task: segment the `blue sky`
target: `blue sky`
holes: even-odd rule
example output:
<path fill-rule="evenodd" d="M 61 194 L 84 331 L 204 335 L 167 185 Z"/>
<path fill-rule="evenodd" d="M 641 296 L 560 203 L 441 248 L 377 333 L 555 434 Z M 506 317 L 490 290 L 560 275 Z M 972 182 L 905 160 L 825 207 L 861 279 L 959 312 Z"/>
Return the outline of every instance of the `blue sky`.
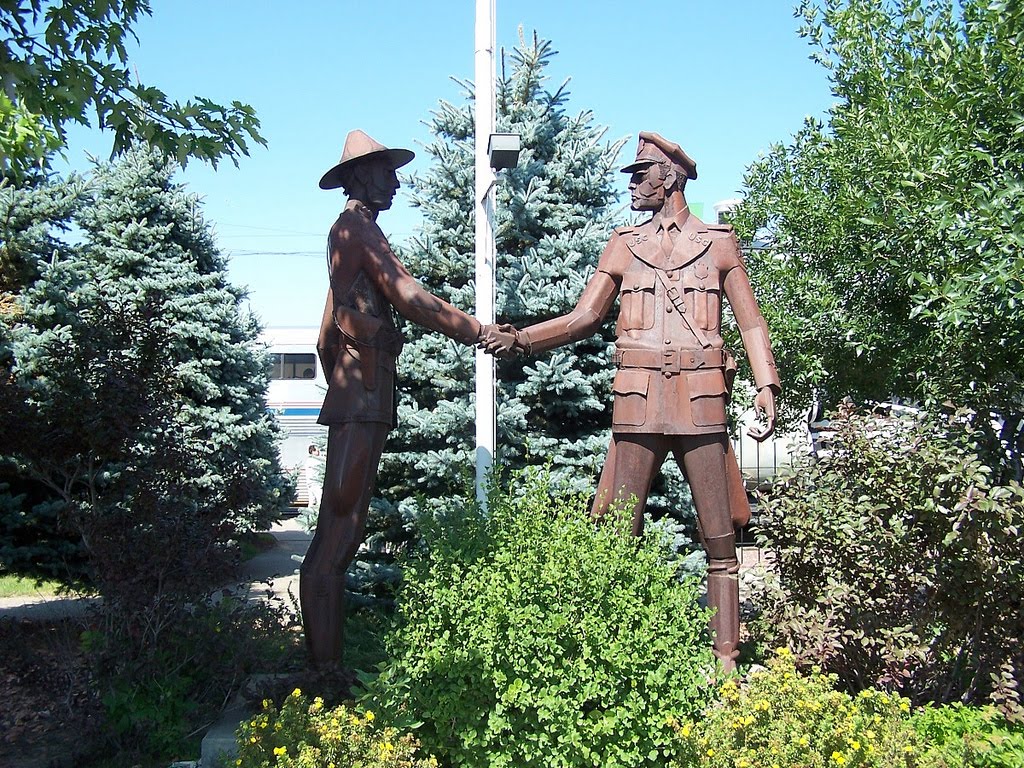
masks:
<path fill-rule="evenodd" d="M 216 171 L 193 162 L 180 179 L 204 199 L 205 213 L 230 261 L 232 281 L 249 287 L 251 306 L 267 325 L 318 325 L 326 288 L 325 234 L 344 202 L 341 193 L 319 191 L 317 179 L 338 160 L 347 131 L 359 127 L 384 144 L 418 149 L 430 138 L 424 122 L 440 99 L 460 101 L 460 90 L 450 77 L 473 79 L 474 0 L 360 0 L 302 0 L 287 3 L 264 0 L 152 0 L 153 15 L 139 23 L 131 60 L 141 80 L 181 100 L 197 94 L 225 103 L 236 99 L 255 106 L 269 147 L 256 147 L 238 168 L 223 163 Z M 621 159 L 633 156 L 637 131 L 654 130 L 679 143 L 698 163 L 699 179 L 687 186 L 688 199 L 705 205 L 737 195 L 745 167 L 774 142 L 787 140 L 809 115 L 822 116 L 832 100 L 824 70 L 809 60 L 810 46 L 796 34 L 799 25 L 788 0 L 683 0 L 661 4 L 610 1 L 496 0 L 498 47 L 516 45 L 519 28 L 551 40 L 559 52 L 549 69 L 552 89 L 571 77 L 569 112 L 593 111 L 596 124 L 608 126 L 608 139 L 630 137 Z M 413 232 L 419 219 L 402 192 L 379 222 L 395 242 Z M 110 136 L 76 130 L 68 154 L 70 165 L 84 168 L 86 151 L 102 156 L 109 152 Z M 424 169 L 426 158 L 421 151 L 408 170 Z"/>

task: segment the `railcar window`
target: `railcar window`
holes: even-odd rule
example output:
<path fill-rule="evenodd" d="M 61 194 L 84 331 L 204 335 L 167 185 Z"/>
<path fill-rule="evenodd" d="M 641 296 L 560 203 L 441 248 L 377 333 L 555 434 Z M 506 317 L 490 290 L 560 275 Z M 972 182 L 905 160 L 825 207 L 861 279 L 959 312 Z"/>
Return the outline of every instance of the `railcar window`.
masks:
<path fill-rule="evenodd" d="M 314 379 L 316 370 L 316 355 L 312 353 L 271 353 L 272 367 L 270 378 L 275 380 Z"/>

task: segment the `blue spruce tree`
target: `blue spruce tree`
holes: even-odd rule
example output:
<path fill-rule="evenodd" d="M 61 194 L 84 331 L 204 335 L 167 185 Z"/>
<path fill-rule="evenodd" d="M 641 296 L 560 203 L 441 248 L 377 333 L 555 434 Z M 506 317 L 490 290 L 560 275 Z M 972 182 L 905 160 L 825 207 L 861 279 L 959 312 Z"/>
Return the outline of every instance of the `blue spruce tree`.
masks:
<path fill-rule="evenodd" d="M 522 146 L 518 167 L 502 173 L 496 199 L 497 313 L 499 320 L 519 325 L 569 311 L 594 269 L 612 225 L 616 195 L 613 168 L 622 142 L 607 142 L 589 112 L 569 115 L 567 82 L 550 90 L 546 70 L 555 53 L 550 42 L 534 38 L 522 41 L 502 65 L 496 92 L 498 130 L 521 134 Z M 607 324 L 600 335 L 542 359 L 498 361 L 498 463 L 508 468 L 551 464 L 555 487 L 565 492 L 590 490 L 606 447 L 611 373 L 607 360 L 612 328 Z M 379 488 L 385 503 L 398 504 L 407 512 L 440 509 L 471 489 L 474 463 L 474 352 L 428 331 L 410 325 L 401 359 L 399 422 L 382 463 Z M 460 82 L 466 93 L 463 104 L 441 101 L 428 124 L 435 139 L 425 147 L 433 162 L 428 171 L 410 180 L 412 200 L 423 212 L 423 225 L 401 253 L 410 270 L 432 291 L 468 312 L 474 311 L 474 125 L 472 84 Z"/>
<path fill-rule="evenodd" d="M 4 528 L 0 556 L 4 567 L 88 582 L 99 589 L 109 607 L 132 608 L 143 622 L 146 612 L 169 594 L 196 595 L 226 573 L 232 561 L 228 543 L 241 532 L 265 525 L 287 499 L 277 464 L 273 425 L 264 410 L 265 362 L 255 346 L 257 323 L 240 311 L 241 292 L 228 284 L 224 265 L 195 199 L 173 183 L 174 165 L 150 149 L 134 148 L 113 165 L 100 165 L 91 180 L 26 190 L 4 189 L 0 205 L 13 227 L 4 233 L 4 245 L 36 276 L 0 319 L 0 354 L 6 373 L 0 391 L 4 407 L 0 422 L 5 439 L 0 465 L 7 487 L 0 514 L 23 525 Z M 16 221 L 48 205 L 54 227 L 21 228 Z M 23 535 L 33 527 L 62 544 L 42 551 Z M 70 214 L 81 233 L 77 243 L 59 235 Z"/>
<path fill-rule="evenodd" d="M 519 327 L 570 311 L 593 272 L 613 227 L 624 222 L 627 213 L 616 201 L 623 185 L 615 166 L 624 140 L 608 141 L 590 112 L 568 113 L 568 80 L 552 90 L 546 71 L 557 51 L 535 34 L 503 58 L 496 96 L 498 130 L 521 134 L 522 149 L 517 167 L 504 172 L 497 188 L 497 319 Z M 498 463 L 507 468 L 550 466 L 553 487 L 558 493 L 593 493 L 610 435 L 612 363 L 615 313 L 611 312 L 599 335 L 541 357 L 498 361 Z M 405 328 L 408 341 L 401 357 L 399 422 L 383 458 L 376 509 L 391 512 L 392 525 L 416 513 L 439 509 L 465 495 L 473 480 L 474 352 L 417 326 Z M 423 211 L 423 226 L 401 252 L 405 264 L 430 290 L 470 313 L 474 310 L 474 129 L 472 84 L 460 82 L 466 94 L 463 104 L 441 101 L 428 124 L 434 139 L 425 147 L 433 162 L 428 171 L 409 180 L 413 202 Z M 664 480 L 652 497 L 652 508 L 679 509 L 685 493 L 677 472 L 669 477 L 669 502 Z"/>

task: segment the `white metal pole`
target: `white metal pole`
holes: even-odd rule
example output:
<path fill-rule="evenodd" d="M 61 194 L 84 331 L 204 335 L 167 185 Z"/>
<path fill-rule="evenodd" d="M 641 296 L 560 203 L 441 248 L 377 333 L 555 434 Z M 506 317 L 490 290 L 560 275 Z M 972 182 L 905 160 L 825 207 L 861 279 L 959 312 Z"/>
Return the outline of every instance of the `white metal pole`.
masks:
<path fill-rule="evenodd" d="M 476 0 L 475 43 L 475 173 L 476 317 L 483 324 L 493 323 L 495 318 L 495 279 L 494 190 L 495 174 L 490 165 L 487 149 L 489 137 L 495 130 L 495 59 L 495 0 Z M 478 499 L 486 512 L 486 477 L 493 463 L 496 441 L 495 368 L 493 357 L 480 350 L 476 350 L 476 491 Z"/>

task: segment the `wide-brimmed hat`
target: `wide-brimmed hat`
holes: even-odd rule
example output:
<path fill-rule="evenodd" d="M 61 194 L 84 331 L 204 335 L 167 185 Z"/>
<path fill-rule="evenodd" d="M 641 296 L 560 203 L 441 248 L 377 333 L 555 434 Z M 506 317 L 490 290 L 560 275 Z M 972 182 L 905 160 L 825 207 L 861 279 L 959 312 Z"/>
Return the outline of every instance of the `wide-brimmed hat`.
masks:
<path fill-rule="evenodd" d="M 656 163 L 670 162 L 682 168 L 688 178 L 692 180 L 697 178 L 696 163 L 681 148 L 678 144 L 668 141 L 655 132 L 640 131 L 636 157 L 633 163 L 622 168 L 622 172 L 630 174 L 640 169 Z"/>
<path fill-rule="evenodd" d="M 376 141 L 364 132 L 358 129 L 350 132 L 346 138 L 341 159 L 338 164 L 333 167 L 323 175 L 319 182 L 319 188 L 324 189 L 334 189 L 342 186 L 341 173 L 343 169 L 358 160 L 380 155 L 386 158 L 395 169 L 409 163 L 414 157 L 414 153 L 407 149 L 394 149 L 388 148 Z"/>

